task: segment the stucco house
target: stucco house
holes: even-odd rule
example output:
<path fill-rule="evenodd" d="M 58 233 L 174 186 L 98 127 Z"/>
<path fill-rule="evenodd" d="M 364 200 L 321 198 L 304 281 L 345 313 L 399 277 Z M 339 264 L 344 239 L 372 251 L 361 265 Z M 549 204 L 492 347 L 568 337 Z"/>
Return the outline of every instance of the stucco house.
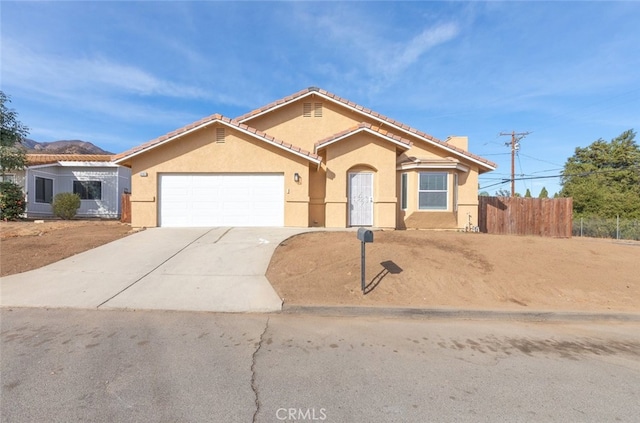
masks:
<path fill-rule="evenodd" d="M 244 226 L 343 227 L 362 226 L 405 229 L 409 228 L 456 229 L 468 224 L 468 214 L 476 225 L 478 175 L 496 169 L 496 164 L 467 151 L 467 137 L 451 137 L 443 141 L 322 89 L 311 87 L 232 119 L 218 114 L 212 115 L 115 156 L 114 163 L 132 168 L 132 227 L 180 226 Z"/>
<path fill-rule="evenodd" d="M 78 217 L 118 218 L 120 214 L 121 193 L 131 189 L 131 173 L 129 168 L 113 164 L 111 155 L 53 154 L 27 154 L 27 166 L 24 170 L 14 171 L 4 177 L 12 180 L 22 187 L 26 195 L 26 217 L 31 218 L 53 217 L 51 202 L 56 193 L 69 192 L 77 193 L 81 198 L 81 205 L 77 213 Z"/>

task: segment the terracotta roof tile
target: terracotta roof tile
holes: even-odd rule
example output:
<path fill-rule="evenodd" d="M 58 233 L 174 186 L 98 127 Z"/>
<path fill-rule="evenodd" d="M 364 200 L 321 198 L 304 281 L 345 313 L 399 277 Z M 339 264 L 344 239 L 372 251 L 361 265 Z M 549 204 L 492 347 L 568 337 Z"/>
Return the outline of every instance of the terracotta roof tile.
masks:
<path fill-rule="evenodd" d="M 28 166 L 56 163 L 60 161 L 71 161 L 84 162 L 88 161 L 97 162 L 111 162 L 113 157 L 112 155 L 82 154 L 36 154 L 28 153 L 26 156 Z"/>
<path fill-rule="evenodd" d="M 400 136 L 391 133 L 386 130 L 382 129 L 378 127 L 365 122 L 364 122 L 352 127 L 319 141 L 315 143 L 316 150 L 323 147 L 325 145 L 337 140 L 350 134 L 356 133 L 363 129 L 368 129 L 378 133 L 381 135 L 391 139 L 402 144 L 406 145 L 407 149 L 411 147 L 412 143 L 411 141 Z"/>

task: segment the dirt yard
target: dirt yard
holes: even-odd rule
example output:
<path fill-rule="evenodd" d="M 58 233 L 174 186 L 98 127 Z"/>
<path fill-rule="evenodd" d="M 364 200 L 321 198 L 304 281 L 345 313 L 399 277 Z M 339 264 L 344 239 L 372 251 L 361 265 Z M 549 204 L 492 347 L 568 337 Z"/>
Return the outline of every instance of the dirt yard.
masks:
<path fill-rule="evenodd" d="M 66 221 L 53 220 L 42 223 L 36 223 L 32 221 L 8 222 L 0 222 L 0 277 L 35 269 L 107 243 L 127 235 L 131 232 L 130 226 L 116 221 L 86 220 L 74 220 Z"/>
<path fill-rule="evenodd" d="M 360 244 L 354 232 L 322 232 L 305 234 L 288 239 L 276 251 L 266 275 L 286 304 L 381 306 L 522 310 L 607 311 L 640 312 L 640 243 L 582 238 L 564 239 L 491 235 L 470 233 L 422 231 L 380 231 L 374 233 L 374 243 L 366 245 L 366 280 L 368 293 L 363 296 L 360 287 Z"/>
<path fill-rule="evenodd" d="M 360 244 L 354 232 L 318 232 L 305 234 L 288 239 L 275 251 L 267 276 L 286 304 L 421 307 L 448 307 L 477 309 L 609 311 L 640 312 L 640 243 L 585 238 L 557 239 L 430 231 L 379 231 L 374 233 L 374 242 L 366 247 L 366 272 L 367 294 L 363 296 L 360 289 Z M 74 220 L 70 221 L 20 222 L 0 222 L 0 275 L 4 276 L 31 270 L 112 241 L 131 233 L 130 226 L 115 221 Z"/>

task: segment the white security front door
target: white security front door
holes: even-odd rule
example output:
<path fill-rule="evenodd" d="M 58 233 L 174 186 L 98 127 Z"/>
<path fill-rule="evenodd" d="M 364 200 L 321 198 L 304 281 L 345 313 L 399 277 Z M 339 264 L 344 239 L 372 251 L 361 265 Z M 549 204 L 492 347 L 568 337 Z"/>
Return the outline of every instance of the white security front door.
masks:
<path fill-rule="evenodd" d="M 205 227 L 228 226 L 284 226 L 284 176 L 280 174 L 168 174 L 160 176 L 159 199 L 159 225 L 166 227 Z"/>
<path fill-rule="evenodd" d="M 362 172 L 356 173 L 349 173 L 349 226 L 373 226 L 373 173 Z"/>

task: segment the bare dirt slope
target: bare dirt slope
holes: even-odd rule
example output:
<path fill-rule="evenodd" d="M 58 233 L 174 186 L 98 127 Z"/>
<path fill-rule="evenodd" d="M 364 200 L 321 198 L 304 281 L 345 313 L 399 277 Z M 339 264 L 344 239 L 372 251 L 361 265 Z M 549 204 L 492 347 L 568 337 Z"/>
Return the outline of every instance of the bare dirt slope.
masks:
<path fill-rule="evenodd" d="M 581 238 L 559 239 L 429 231 L 383 231 L 374 233 L 374 242 L 366 247 L 366 279 L 370 292 L 363 296 L 360 289 L 360 244 L 354 232 L 325 232 L 304 234 L 285 241 L 275 252 L 267 276 L 280 296 L 289 304 L 427 307 L 446 307 L 479 309 L 609 311 L 640 312 L 640 243 L 618 243 L 614 241 Z"/>
<path fill-rule="evenodd" d="M 425 231 L 383 231 L 374 233 L 374 243 L 367 245 L 366 280 L 369 292 L 364 297 L 360 290 L 360 244 L 354 232 L 318 232 L 300 235 L 285 241 L 275 252 L 267 276 L 281 297 L 289 304 L 424 307 L 450 307 L 486 309 L 613 311 L 640 312 L 640 243 L 582 238 L 558 239 Z M 131 233 L 130 226 L 115 221 L 73 220 L 69 221 L 23 222 L 0 222 L 0 277 L 31 270 L 112 241 Z"/>
<path fill-rule="evenodd" d="M 0 222 L 0 276 L 5 276 L 38 268 L 115 240 L 128 234 L 131 230 L 130 226 L 116 221 L 86 220 L 59 221 L 53 220 L 42 223 L 35 223 L 31 221 L 11 222 Z"/>

